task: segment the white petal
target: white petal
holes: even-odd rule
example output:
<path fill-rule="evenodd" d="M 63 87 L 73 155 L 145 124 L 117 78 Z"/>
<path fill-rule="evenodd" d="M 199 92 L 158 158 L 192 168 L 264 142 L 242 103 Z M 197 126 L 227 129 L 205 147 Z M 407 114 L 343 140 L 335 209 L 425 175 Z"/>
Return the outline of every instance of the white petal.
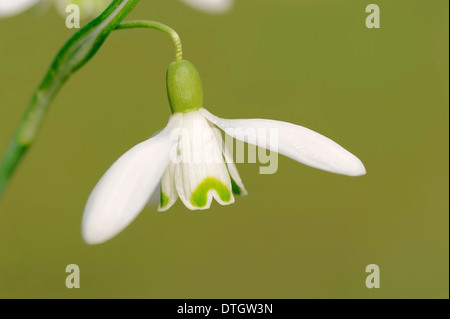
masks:
<path fill-rule="evenodd" d="M 158 209 L 158 211 L 166 211 L 175 203 L 178 198 L 174 177 L 175 177 L 175 165 L 173 161 L 171 161 L 168 166 L 163 176 L 161 181 L 160 202 Z"/>
<path fill-rule="evenodd" d="M 163 174 L 170 161 L 170 150 L 177 143 L 170 138 L 170 133 L 174 125 L 178 125 L 181 116 L 173 115 L 165 129 L 157 135 L 135 146 L 119 158 L 107 171 L 96 185 L 89 198 L 85 208 L 82 224 L 82 234 L 85 241 L 90 244 L 95 244 L 103 242 L 111 238 L 120 232 L 134 220 L 143 208 L 158 185 Z"/>
<path fill-rule="evenodd" d="M 223 13 L 227 12 L 232 8 L 233 4 L 233 0 L 180 0 L 183 2 L 195 8 L 196 9 L 210 13 Z"/>
<path fill-rule="evenodd" d="M 34 5 L 41 0 L 0 0 L 0 17 L 6 17 L 15 15 L 26 10 Z"/>
<path fill-rule="evenodd" d="M 149 207 L 156 207 L 159 205 L 161 197 L 160 186 L 161 188 L 161 182 L 155 189 L 151 195 L 146 205 Z"/>
<path fill-rule="evenodd" d="M 213 123 L 210 123 L 215 134 L 216 139 L 220 147 L 224 157 L 228 170 L 231 180 L 233 191 L 234 194 L 242 196 L 246 196 L 248 194 L 244 186 L 232 157 L 223 139 L 221 134 L 217 128 L 213 127 Z M 233 185 L 233 181 L 235 184 L 237 185 Z"/>
<path fill-rule="evenodd" d="M 178 145 L 178 162 L 175 166 L 175 182 L 177 191 L 180 198 L 188 209 L 206 209 L 210 207 L 213 198 L 222 205 L 230 204 L 234 202 L 230 177 L 226 166 L 223 159 L 222 153 L 208 122 L 199 112 L 190 112 L 183 115 L 183 125 Z"/>
<path fill-rule="evenodd" d="M 361 161 L 352 154 L 328 138 L 307 128 L 289 123 L 280 121 L 260 119 L 240 119 L 232 120 L 219 118 L 204 109 L 199 110 L 207 119 L 219 127 L 234 138 L 277 152 L 309 166 L 335 173 L 352 176 L 357 176 L 364 175 L 366 171 Z M 265 132 L 272 136 L 279 135 L 273 140 L 260 132 Z"/>

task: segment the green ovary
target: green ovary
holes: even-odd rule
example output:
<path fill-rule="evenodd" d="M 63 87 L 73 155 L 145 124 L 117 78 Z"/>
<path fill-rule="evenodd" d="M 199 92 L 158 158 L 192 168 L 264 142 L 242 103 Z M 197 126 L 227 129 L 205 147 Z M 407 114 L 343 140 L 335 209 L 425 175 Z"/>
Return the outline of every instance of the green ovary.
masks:
<path fill-rule="evenodd" d="M 223 202 L 229 202 L 231 199 L 231 195 L 230 191 L 227 186 L 222 183 L 221 181 L 216 178 L 212 177 L 207 177 L 199 184 L 192 194 L 190 200 L 192 204 L 197 207 L 204 207 L 207 203 L 207 194 L 209 190 L 215 190 Z"/>

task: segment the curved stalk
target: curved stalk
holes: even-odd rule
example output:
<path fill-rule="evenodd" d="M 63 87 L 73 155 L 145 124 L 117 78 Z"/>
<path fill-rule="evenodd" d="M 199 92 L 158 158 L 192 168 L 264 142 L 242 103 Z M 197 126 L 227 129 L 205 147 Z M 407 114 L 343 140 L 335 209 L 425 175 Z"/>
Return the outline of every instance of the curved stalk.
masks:
<path fill-rule="evenodd" d="M 174 44 L 175 50 L 175 61 L 178 62 L 182 60 L 183 56 L 182 46 L 180 38 L 176 31 L 168 26 L 158 22 L 146 20 L 138 20 L 134 21 L 129 21 L 121 22 L 116 28 L 116 30 L 126 29 L 139 28 L 148 28 L 157 30 L 163 32 L 167 34 L 171 37 Z"/>

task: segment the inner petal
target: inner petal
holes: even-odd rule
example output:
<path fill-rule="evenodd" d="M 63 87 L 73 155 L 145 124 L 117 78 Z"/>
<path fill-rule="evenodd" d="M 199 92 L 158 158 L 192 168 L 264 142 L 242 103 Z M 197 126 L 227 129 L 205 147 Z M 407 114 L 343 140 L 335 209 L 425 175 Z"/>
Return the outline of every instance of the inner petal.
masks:
<path fill-rule="evenodd" d="M 226 164 L 230 178 L 232 187 L 233 194 L 242 196 L 246 196 L 247 192 L 244 186 L 239 174 L 236 166 L 233 160 L 233 156 L 231 155 L 219 129 L 212 123 L 208 121 L 208 123 L 214 133 L 217 142 L 222 152 L 224 160 Z"/>
<path fill-rule="evenodd" d="M 184 114 L 183 127 L 180 133 L 178 149 L 179 161 L 175 166 L 175 179 L 176 189 L 180 198 L 186 206 L 191 209 L 206 209 L 210 207 L 213 198 L 222 205 L 230 204 L 234 202 L 231 180 L 221 152 L 221 148 L 216 139 L 213 131 L 204 117 L 198 112 L 191 112 Z"/>
<path fill-rule="evenodd" d="M 213 190 L 217 193 L 220 198 L 221 202 L 229 202 L 231 199 L 231 194 L 228 187 L 222 183 L 219 179 L 212 177 L 207 177 L 200 183 L 192 193 L 190 200 L 193 205 L 199 207 L 203 207 L 207 205 L 208 197 L 207 199 L 208 191 Z"/>
<path fill-rule="evenodd" d="M 176 201 L 178 197 L 174 179 L 175 169 L 175 162 L 171 161 L 164 174 L 161 181 L 160 194 L 160 203 L 157 211 L 165 211 L 169 209 Z"/>

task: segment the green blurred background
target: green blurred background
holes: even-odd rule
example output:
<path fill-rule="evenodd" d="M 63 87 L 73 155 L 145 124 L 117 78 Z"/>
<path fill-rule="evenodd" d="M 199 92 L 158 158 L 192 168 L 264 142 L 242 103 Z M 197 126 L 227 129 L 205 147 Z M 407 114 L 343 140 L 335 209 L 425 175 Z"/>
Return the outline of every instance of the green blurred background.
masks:
<path fill-rule="evenodd" d="M 165 71 L 173 56 L 173 47 L 167 35 L 150 30 L 132 30 L 113 33 L 92 61 L 68 81 L 52 105 L 38 140 L 26 157 L 0 203 L 0 298 L 449 298 L 448 129 L 448 35 L 448 1 L 376 1 L 381 10 L 381 29 L 367 29 L 365 8 L 370 2 L 361 1 L 303 0 L 238 0 L 229 15 L 209 15 L 195 10 L 175 0 L 141 2 L 129 17 L 157 20 L 175 28 L 182 37 L 186 57 L 196 65 L 202 75 L 207 109 L 220 116 L 231 118 L 259 117 L 290 121 L 318 131 L 346 147 L 365 163 L 368 173 L 365 177 L 353 178 L 321 172 L 280 156 L 277 174 L 259 175 L 259 164 L 238 164 L 238 169 L 250 195 L 225 208 L 216 204 L 208 211 L 190 212 L 179 202 L 165 214 L 147 207 L 132 225 L 115 238 L 102 245 L 88 246 L 81 240 L 80 229 L 83 207 L 93 187 L 111 163 L 127 150 L 165 126 L 170 112 L 165 90 Z M 58 49 L 74 31 L 65 28 L 64 20 L 53 10 L 42 13 L 32 12 L 0 21 L 0 152 L 5 148 L 30 97 Z M 81 289 L 65 288 L 65 265 L 77 263 L 81 270 Z M 373 262 L 381 268 L 381 289 L 367 289 L 365 267 Z"/>

